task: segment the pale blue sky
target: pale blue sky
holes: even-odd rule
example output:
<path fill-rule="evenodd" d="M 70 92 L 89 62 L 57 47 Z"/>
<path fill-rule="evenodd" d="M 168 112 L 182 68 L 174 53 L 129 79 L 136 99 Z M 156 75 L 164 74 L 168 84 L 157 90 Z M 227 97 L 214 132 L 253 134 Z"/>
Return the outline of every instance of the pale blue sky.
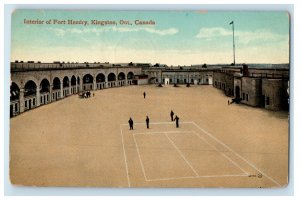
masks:
<path fill-rule="evenodd" d="M 236 63 L 289 63 L 289 18 L 287 12 L 238 12 L 176 11 L 114 11 L 86 11 L 16 10 L 12 16 L 12 49 L 11 60 L 32 60 L 46 62 L 58 61 L 73 62 L 99 62 L 137 62 L 164 63 L 170 65 L 184 65 L 208 63 L 232 63 L 232 26 L 228 24 L 233 20 L 235 25 Z M 129 20 L 133 25 L 102 26 L 88 25 L 32 25 L 24 24 L 24 19 L 57 20 L 87 20 L 90 24 L 90 20 L 110 20 L 118 22 L 121 20 Z M 135 25 L 134 20 L 154 20 L 156 25 Z"/>

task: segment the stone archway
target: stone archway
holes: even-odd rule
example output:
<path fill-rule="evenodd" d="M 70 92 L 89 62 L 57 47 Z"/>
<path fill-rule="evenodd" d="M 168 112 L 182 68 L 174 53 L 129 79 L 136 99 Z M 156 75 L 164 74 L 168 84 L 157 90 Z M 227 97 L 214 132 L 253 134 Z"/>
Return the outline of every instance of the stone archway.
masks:
<path fill-rule="evenodd" d="M 124 86 L 125 84 L 125 82 L 126 76 L 124 72 L 120 72 L 118 75 L 118 85 L 120 86 Z"/>
<path fill-rule="evenodd" d="M 128 72 L 127 75 L 127 81 L 128 85 L 132 85 L 133 84 L 134 74 L 133 72 Z"/>
<path fill-rule="evenodd" d="M 20 110 L 20 89 L 18 85 L 14 82 L 12 82 L 10 88 L 10 117 L 12 117 L 18 114 L 19 114 Z"/>
<path fill-rule="evenodd" d="M 61 82 L 59 78 L 57 77 L 56 76 L 53 80 L 52 95 L 52 100 L 56 101 L 58 99 L 61 97 Z"/>
<path fill-rule="evenodd" d="M 71 78 L 71 94 L 73 94 L 77 93 L 77 87 L 76 89 L 77 82 L 76 77 L 73 75 Z"/>
<path fill-rule="evenodd" d="M 70 94 L 70 90 L 69 92 L 70 88 L 70 84 L 69 77 L 65 76 L 63 79 L 63 97 L 67 96 Z"/>
<path fill-rule="evenodd" d="M 108 76 L 108 87 L 113 87 L 117 84 L 115 82 L 116 80 L 116 75 L 113 73 L 109 73 Z"/>
<path fill-rule="evenodd" d="M 97 90 L 98 89 L 103 89 L 105 86 L 105 75 L 103 73 L 99 73 L 96 77 Z"/>
<path fill-rule="evenodd" d="M 83 76 L 83 90 L 92 90 L 93 88 L 93 81 L 94 79 L 92 75 L 91 74 L 87 74 Z"/>
<path fill-rule="evenodd" d="M 45 78 L 41 81 L 40 86 L 40 104 L 47 104 L 50 100 L 50 81 L 49 83 L 48 79 Z"/>
<path fill-rule="evenodd" d="M 24 96 L 25 106 L 25 110 L 29 110 L 35 107 L 36 107 L 37 103 L 37 85 L 34 81 L 30 80 L 28 81 L 27 81 L 24 87 Z"/>

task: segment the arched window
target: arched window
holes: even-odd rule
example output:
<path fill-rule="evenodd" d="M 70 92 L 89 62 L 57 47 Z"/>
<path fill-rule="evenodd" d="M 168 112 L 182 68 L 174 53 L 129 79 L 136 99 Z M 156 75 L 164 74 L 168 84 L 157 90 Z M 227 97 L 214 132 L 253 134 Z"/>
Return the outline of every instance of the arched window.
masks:
<path fill-rule="evenodd" d="M 10 87 L 10 100 L 13 101 L 19 99 L 20 90 L 17 84 L 13 82 L 12 83 Z"/>
<path fill-rule="evenodd" d="M 75 76 L 72 76 L 71 81 L 71 86 L 77 85 L 76 84 L 76 80 Z"/>
<path fill-rule="evenodd" d="M 43 79 L 40 84 L 40 93 L 49 92 L 50 90 L 50 84 L 48 80 L 47 79 Z"/>
<path fill-rule="evenodd" d="M 116 75 L 114 73 L 110 73 L 108 76 L 108 81 L 116 81 Z"/>
<path fill-rule="evenodd" d="M 69 80 L 69 79 L 66 75 L 63 80 L 63 88 L 68 87 L 69 87 L 69 83 L 70 85 Z"/>
<path fill-rule="evenodd" d="M 134 77 L 134 76 L 133 72 L 129 72 L 127 75 L 127 79 L 133 79 Z"/>
<path fill-rule="evenodd" d="M 125 80 L 125 74 L 122 72 L 121 71 L 118 75 L 118 80 Z"/>
<path fill-rule="evenodd" d="M 31 80 L 30 80 L 26 82 L 24 89 L 24 94 L 25 98 L 27 96 L 33 95 L 36 95 L 36 91 L 37 87 L 35 82 Z"/>
<path fill-rule="evenodd" d="M 60 89 L 60 79 L 57 77 L 56 76 L 53 80 L 53 90 Z"/>
<path fill-rule="evenodd" d="M 101 73 L 99 73 L 96 77 L 96 81 L 97 83 L 101 82 L 105 82 L 105 75 Z"/>
<path fill-rule="evenodd" d="M 93 76 L 89 74 L 86 74 L 83 78 L 83 82 L 84 84 L 87 83 L 93 83 Z"/>

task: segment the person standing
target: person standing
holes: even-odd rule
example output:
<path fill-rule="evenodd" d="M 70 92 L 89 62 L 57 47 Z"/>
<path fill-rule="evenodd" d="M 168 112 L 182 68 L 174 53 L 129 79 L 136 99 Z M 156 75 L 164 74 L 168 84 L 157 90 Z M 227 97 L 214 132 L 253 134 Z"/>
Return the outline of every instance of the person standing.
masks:
<path fill-rule="evenodd" d="M 143 94 L 144 98 L 145 100 L 146 95 L 145 90 Z"/>
<path fill-rule="evenodd" d="M 173 116 L 174 118 L 174 113 L 172 109 L 170 114 L 171 118 L 171 121 L 174 121 Z"/>
<path fill-rule="evenodd" d="M 129 121 L 128 121 L 130 129 L 131 130 L 133 130 L 133 121 L 131 117 L 130 117 Z"/>
<path fill-rule="evenodd" d="M 148 130 L 149 128 L 149 121 L 150 121 L 148 116 L 146 116 L 146 124 Z"/>
<path fill-rule="evenodd" d="M 175 119 L 176 123 L 176 128 L 179 128 L 179 117 L 176 115 Z"/>

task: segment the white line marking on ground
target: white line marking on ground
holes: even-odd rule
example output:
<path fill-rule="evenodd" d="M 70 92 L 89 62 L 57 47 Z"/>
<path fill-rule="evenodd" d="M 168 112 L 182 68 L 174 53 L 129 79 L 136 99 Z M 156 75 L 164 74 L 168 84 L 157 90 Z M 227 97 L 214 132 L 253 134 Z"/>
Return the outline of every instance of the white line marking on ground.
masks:
<path fill-rule="evenodd" d="M 141 164 L 142 170 L 145 180 L 146 182 L 148 180 L 146 176 L 143 164 L 140 154 L 139 150 L 135 137 L 135 135 L 133 135 L 134 142 L 136 147 L 139 159 Z"/>
<path fill-rule="evenodd" d="M 251 163 L 246 159 L 232 149 L 227 145 L 225 144 L 221 141 L 205 130 L 203 129 L 198 125 L 194 122 L 192 122 L 196 127 L 202 131 L 207 135 L 219 143 L 232 152 L 237 156 L 243 160 L 253 168 L 259 172 L 264 176 L 266 177 L 274 183 L 278 185 L 280 187 L 282 186 L 276 181 L 265 173 L 259 169 L 253 164 Z"/>
<path fill-rule="evenodd" d="M 179 177 L 163 178 L 154 179 L 146 180 L 150 182 L 151 181 L 164 181 L 171 180 L 186 179 L 190 179 L 205 178 L 214 178 L 229 177 L 244 177 L 249 175 L 241 174 L 237 174 L 233 175 L 215 175 L 199 176 L 195 176 Z"/>
<path fill-rule="evenodd" d="M 219 153 L 234 165 L 239 168 L 239 169 L 245 173 L 245 175 L 249 175 L 249 173 L 244 170 L 244 169 L 231 159 L 222 152 L 219 151 L 216 147 L 211 144 L 204 138 L 200 136 L 200 135 L 193 131 L 193 133 L 206 143 L 212 147 Z"/>
<path fill-rule="evenodd" d="M 185 157 L 183 154 L 175 144 L 168 136 L 165 132 L 165 135 L 167 138 L 171 143 L 180 155 L 192 170 L 196 176 L 200 176 L 199 175 L 189 162 Z"/>
<path fill-rule="evenodd" d="M 133 135 L 141 135 L 146 134 L 144 135 L 151 134 L 157 134 L 172 133 L 191 133 L 194 131 L 158 131 L 156 132 L 145 132 L 137 133 L 133 133 Z"/>
<path fill-rule="evenodd" d="M 248 176 L 249 175 L 251 175 L 239 165 L 235 162 L 229 157 L 224 153 L 222 152 L 220 152 L 221 154 L 222 155 L 234 165 L 240 169 L 240 170 L 244 172 L 244 174 Z"/>
<path fill-rule="evenodd" d="M 125 150 L 124 142 L 122 129 L 120 125 L 121 136 L 123 149 L 124 158 L 126 171 L 127 177 L 128 187 L 131 187 L 129 176 L 128 166 L 127 159 L 126 155 Z"/>
<path fill-rule="evenodd" d="M 170 180 L 185 179 L 193 179 L 198 177 L 195 176 L 189 176 L 185 177 L 178 177 L 164 178 L 151 179 L 147 181 L 155 181 Z"/>

